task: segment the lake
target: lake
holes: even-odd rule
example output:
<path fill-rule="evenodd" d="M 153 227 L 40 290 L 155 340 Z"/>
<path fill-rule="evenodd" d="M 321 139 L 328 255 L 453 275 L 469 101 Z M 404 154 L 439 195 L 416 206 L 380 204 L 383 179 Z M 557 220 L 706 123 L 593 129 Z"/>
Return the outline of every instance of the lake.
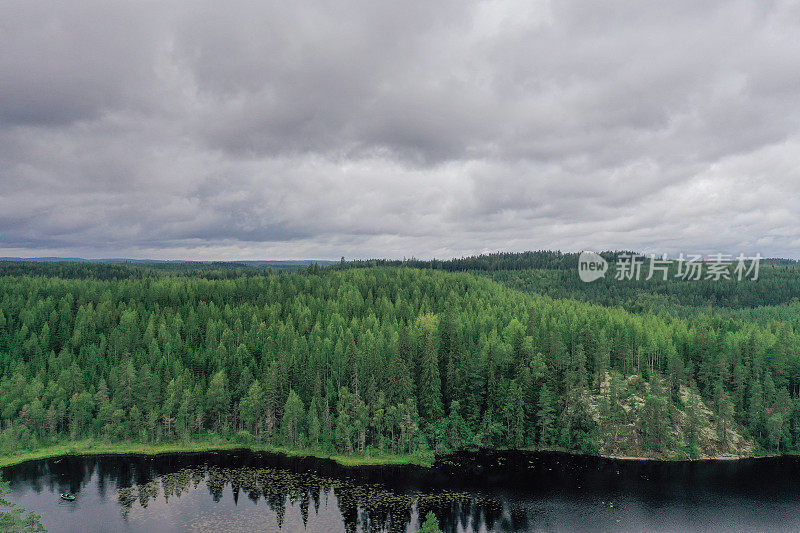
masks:
<path fill-rule="evenodd" d="M 11 500 L 41 515 L 48 531 L 148 531 L 283 531 L 287 532 L 378 531 L 416 531 L 420 516 L 435 511 L 444 531 L 641 530 L 670 531 L 693 529 L 724 531 L 767 530 L 800 530 L 800 458 L 789 457 L 710 462 L 625 461 L 550 453 L 464 453 L 441 458 L 432 469 L 411 466 L 343 467 L 331 461 L 238 451 L 149 457 L 71 457 L 33 462 L 3 469 L 2 477 L 11 482 Z M 61 501 L 58 494 L 70 491 L 78 496 L 74 502 Z"/>

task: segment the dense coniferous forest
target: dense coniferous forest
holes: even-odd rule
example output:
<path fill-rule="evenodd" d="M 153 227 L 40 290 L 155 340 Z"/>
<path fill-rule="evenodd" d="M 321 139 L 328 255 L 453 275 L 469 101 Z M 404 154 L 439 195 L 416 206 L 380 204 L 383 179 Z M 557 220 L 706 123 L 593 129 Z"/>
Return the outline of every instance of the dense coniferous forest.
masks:
<path fill-rule="evenodd" d="M 10 455 L 69 440 L 91 439 L 97 442 L 230 442 L 353 455 L 430 454 L 478 447 L 563 449 L 577 452 L 660 457 L 688 457 L 788 452 L 800 449 L 800 353 L 797 267 L 791 263 L 763 265 L 760 280 L 739 282 L 579 282 L 568 254 L 548 252 L 471 258 L 450 263 L 413 264 L 416 268 L 371 262 L 343 263 L 324 268 L 314 265 L 292 272 L 225 264 L 160 268 L 141 265 L 10 263 L 0 268 L 0 455 Z"/>
<path fill-rule="evenodd" d="M 609 263 L 610 272 L 603 278 L 591 283 L 583 283 L 576 274 L 579 254 L 547 251 L 516 253 L 499 253 L 441 261 L 400 260 L 383 260 L 379 259 L 342 262 L 329 268 L 345 269 L 384 266 L 401 266 L 458 272 L 465 271 L 488 276 L 506 285 L 523 291 L 549 295 L 554 298 L 572 298 L 610 306 L 620 305 L 634 311 L 666 312 L 695 307 L 749 308 L 784 304 L 800 298 L 800 264 L 792 260 L 768 259 L 761 261 L 758 280 L 751 283 L 741 283 L 735 279 L 707 280 L 684 280 L 677 276 L 677 265 L 673 262 L 666 280 L 657 272 L 650 280 L 644 280 L 649 274 L 646 260 L 643 265 L 641 279 L 615 279 L 616 263 L 621 256 L 634 252 L 604 252 L 600 253 Z"/>
<path fill-rule="evenodd" d="M 549 295 L 554 298 L 571 298 L 607 306 L 620 306 L 633 312 L 666 313 L 688 315 L 704 312 L 711 308 L 716 312 L 727 313 L 734 310 L 752 309 L 793 304 L 797 304 L 800 296 L 800 265 L 761 265 L 758 279 L 739 282 L 735 279 L 683 280 L 675 277 L 674 267 L 670 272 L 667 280 L 657 276 L 645 281 L 646 274 L 639 280 L 614 280 L 612 273 L 591 283 L 583 283 L 573 270 L 535 270 L 531 269 L 493 272 L 488 274 L 493 279 L 505 285 L 522 291 Z M 800 317 L 795 310 L 795 317 Z"/>

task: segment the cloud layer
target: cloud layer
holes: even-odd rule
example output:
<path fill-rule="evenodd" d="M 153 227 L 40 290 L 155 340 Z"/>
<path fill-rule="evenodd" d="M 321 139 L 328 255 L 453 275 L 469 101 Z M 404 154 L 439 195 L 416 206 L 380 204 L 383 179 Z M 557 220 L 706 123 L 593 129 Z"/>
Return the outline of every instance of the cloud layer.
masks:
<path fill-rule="evenodd" d="M 0 255 L 61 255 L 209 259 L 381 257 L 447 257 L 493 250 L 626 248 L 655 252 L 740 252 L 800 258 L 800 1 L 638 2 L 316 2 L 37 2 L 10 0 L 0 5 Z"/>

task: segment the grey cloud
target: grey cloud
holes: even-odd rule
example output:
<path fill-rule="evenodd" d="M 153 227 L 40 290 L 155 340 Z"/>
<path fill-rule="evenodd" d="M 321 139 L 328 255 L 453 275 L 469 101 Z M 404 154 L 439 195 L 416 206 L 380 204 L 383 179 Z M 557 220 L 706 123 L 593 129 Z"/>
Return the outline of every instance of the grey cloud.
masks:
<path fill-rule="evenodd" d="M 128 107 L 148 106 L 148 95 L 153 83 L 152 60 L 158 40 L 153 38 L 158 34 L 158 14 L 131 4 L 90 0 L 85 2 L 38 2 L 12 1 L 4 3 L 0 20 L 0 103 L 0 121 L 9 124 L 44 126 L 58 126 L 82 120 L 91 120 L 106 112 Z"/>
<path fill-rule="evenodd" d="M 626 248 L 668 252 L 699 250 L 753 251 L 800 257 L 800 175 L 800 66 L 797 62 L 800 5 L 797 1 L 669 2 L 510 2 L 500 1 L 383 4 L 372 2 L 178 2 L 170 4 L 121 2 L 5 2 L 0 8 L 0 255 L 63 255 L 209 258 L 435 256 L 531 248 Z"/>

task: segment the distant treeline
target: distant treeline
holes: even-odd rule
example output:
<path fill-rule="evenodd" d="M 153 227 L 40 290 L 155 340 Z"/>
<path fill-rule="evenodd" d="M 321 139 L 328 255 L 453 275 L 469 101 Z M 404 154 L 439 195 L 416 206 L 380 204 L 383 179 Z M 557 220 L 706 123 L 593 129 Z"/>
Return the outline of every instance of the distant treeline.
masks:
<path fill-rule="evenodd" d="M 421 260 L 415 258 L 405 259 L 374 259 L 342 261 L 329 267 L 337 269 L 358 268 L 367 268 L 379 266 L 384 266 L 434 269 L 448 271 L 499 271 L 535 269 L 540 270 L 577 270 L 579 253 L 543 250 L 538 251 L 512 252 L 498 252 L 444 260 L 437 259 Z M 631 251 L 605 251 L 598 253 L 609 263 L 614 264 L 621 256 L 637 254 Z M 797 261 L 789 259 L 770 258 L 761 260 L 762 264 L 798 266 Z"/>
<path fill-rule="evenodd" d="M 444 260 L 435 259 L 427 260 L 421 260 L 414 258 L 400 260 L 380 259 L 344 261 L 331 267 L 340 269 L 353 268 L 366 268 L 380 266 L 385 266 L 433 269 L 448 271 L 487 271 L 537 269 L 557 269 L 564 270 L 577 268 L 578 260 L 578 254 L 544 250 L 515 253 L 507 252 L 501 252 Z M 624 252 L 604 252 L 602 255 L 608 260 L 615 260 L 618 254 Z"/>
<path fill-rule="evenodd" d="M 105 280 L 144 279 L 150 277 L 165 275 L 199 277 L 206 279 L 233 279 L 244 276 L 266 275 L 275 270 L 317 270 L 321 268 L 317 263 L 297 262 L 136 262 L 81 262 L 59 261 L 50 262 L 28 261 L 0 261 L 0 276 L 33 276 L 56 277 L 67 279 L 88 279 Z"/>

